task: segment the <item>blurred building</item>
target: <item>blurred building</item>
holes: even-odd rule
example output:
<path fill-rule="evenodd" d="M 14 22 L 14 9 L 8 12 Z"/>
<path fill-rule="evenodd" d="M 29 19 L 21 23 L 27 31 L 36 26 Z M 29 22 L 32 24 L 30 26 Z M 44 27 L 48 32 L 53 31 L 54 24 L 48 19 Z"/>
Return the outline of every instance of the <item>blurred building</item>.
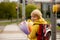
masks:
<path fill-rule="evenodd" d="M 34 0 L 27 0 L 29 4 L 33 4 L 34 2 Z"/>
<path fill-rule="evenodd" d="M 52 2 L 52 0 L 33 0 L 34 4 L 35 4 L 39 7 L 37 8 L 40 8 L 43 14 L 43 16 L 44 18 L 49 17 L 50 17 L 50 2 Z M 57 4 L 57 8 L 54 9 L 58 9 L 57 10 L 57 17 L 60 18 L 60 0 L 55 0 L 56 4 Z M 55 11 L 56 11 L 56 10 L 53 10 Z"/>

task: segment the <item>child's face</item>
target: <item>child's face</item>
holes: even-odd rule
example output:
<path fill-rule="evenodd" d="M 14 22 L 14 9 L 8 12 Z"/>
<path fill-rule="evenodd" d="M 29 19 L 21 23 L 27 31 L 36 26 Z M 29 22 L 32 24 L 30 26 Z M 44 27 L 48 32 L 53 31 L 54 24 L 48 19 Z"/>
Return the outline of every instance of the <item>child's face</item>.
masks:
<path fill-rule="evenodd" d="M 31 14 L 31 20 L 34 21 L 38 20 L 38 16 L 37 16 L 33 14 Z"/>

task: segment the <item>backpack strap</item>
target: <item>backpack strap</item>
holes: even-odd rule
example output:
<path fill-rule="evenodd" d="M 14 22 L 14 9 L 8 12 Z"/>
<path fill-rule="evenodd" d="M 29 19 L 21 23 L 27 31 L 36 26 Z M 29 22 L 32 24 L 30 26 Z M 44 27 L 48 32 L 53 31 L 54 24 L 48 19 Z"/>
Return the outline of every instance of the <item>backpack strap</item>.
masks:
<path fill-rule="evenodd" d="M 39 28 L 37 34 L 37 40 L 43 40 L 44 33 L 43 32 L 43 24 L 39 24 Z"/>

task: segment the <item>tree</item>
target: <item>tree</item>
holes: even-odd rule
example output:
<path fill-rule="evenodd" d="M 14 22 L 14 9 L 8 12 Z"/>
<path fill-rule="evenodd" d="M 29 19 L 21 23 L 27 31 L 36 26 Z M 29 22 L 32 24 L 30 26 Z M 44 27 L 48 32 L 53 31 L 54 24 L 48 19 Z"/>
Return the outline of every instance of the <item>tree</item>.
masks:
<path fill-rule="evenodd" d="M 35 9 L 37 9 L 37 6 L 33 4 L 30 4 L 26 5 L 26 16 L 27 18 L 30 17 L 31 12 Z"/>
<path fill-rule="evenodd" d="M 8 19 L 12 18 L 16 18 L 16 3 L 14 2 L 1 2 L 0 5 L 0 18 L 4 18 Z M 1 16 L 2 15 L 4 16 Z"/>

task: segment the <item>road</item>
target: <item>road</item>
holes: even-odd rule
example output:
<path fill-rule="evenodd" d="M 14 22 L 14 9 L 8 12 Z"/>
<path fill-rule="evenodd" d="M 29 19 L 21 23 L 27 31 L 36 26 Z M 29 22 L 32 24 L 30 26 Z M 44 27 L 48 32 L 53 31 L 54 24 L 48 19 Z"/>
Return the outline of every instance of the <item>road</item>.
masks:
<path fill-rule="evenodd" d="M 16 24 L 11 24 L 13 25 L 7 25 L 4 29 L 3 27 L 3 32 L 0 33 L 0 40 L 28 40 L 27 35 L 22 32 Z M 56 38 L 57 36 L 57 38 L 55 39 L 60 40 L 60 32 L 57 32 Z"/>

